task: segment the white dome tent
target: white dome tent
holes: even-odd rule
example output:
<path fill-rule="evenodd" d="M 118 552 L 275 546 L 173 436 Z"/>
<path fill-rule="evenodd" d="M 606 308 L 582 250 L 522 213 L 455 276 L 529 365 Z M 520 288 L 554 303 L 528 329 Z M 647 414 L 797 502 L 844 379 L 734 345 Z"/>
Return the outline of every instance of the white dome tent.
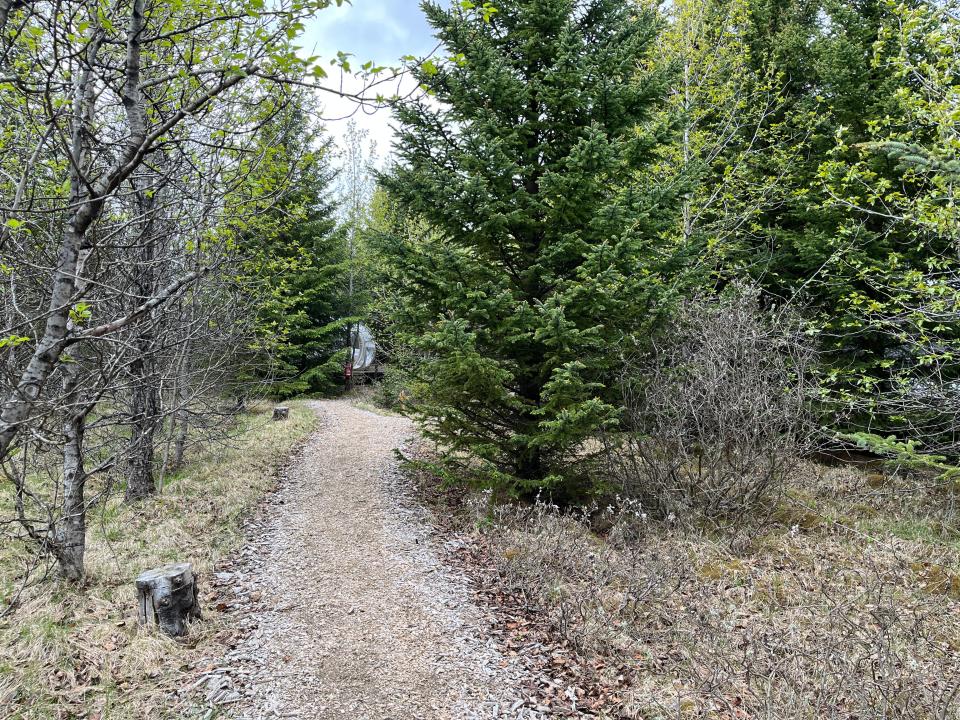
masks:
<path fill-rule="evenodd" d="M 367 370 L 374 367 L 376 359 L 376 346 L 371 330 L 365 325 L 361 323 L 351 332 L 352 358 L 352 367 L 355 372 Z"/>
<path fill-rule="evenodd" d="M 370 328 L 366 324 L 361 323 L 351 329 L 351 357 L 345 369 L 345 378 L 349 386 L 356 382 L 364 382 L 382 377 L 383 368 L 378 359 L 377 346 Z"/>

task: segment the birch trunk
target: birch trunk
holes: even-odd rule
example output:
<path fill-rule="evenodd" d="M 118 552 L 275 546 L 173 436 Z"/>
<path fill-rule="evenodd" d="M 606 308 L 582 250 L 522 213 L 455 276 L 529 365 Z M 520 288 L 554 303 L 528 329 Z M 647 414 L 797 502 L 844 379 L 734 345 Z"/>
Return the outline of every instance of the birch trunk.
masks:
<path fill-rule="evenodd" d="M 80 359 L 76 357 L 64 365 L 62 383 L 64 416 L 62 426 L 63 441 L 62 456 L 62 500 L 60 516 L 53 526 L 53 553 L 57 560 L 61 576 L 70 581 L 80 581 L 84 575 L 86 520 L 85 485 L 87 477 L 84 465 L 84 438 L 87 416 L 93 407 L 85 402 L 80 389 L 81 369 Z M 75 99 L 72 129 L 72 143 L 73 161 L 70 177 L 71 203 L 80 203 L 89 197 L 84 186 L 83 175 L 90 162 L 90 150 L 85 132 L 92 124 L 96 99 L 96 90 L 92 81 L 92 70 L 100 44 L 95 39 L 87 55 L 87 66 L 75 86 Z M 71 297 L 73 301 L 85 295 L 89 282 L 84 269 L 92 253 L 90 248 L 80 250 L 85 232 L 72 239 L 78 249 L 74 262 Z M 67 316 L 64 331 L 64 338 L 76 329 L 69 315 L 70 304 L 66 304 Z"/>
<path fill-rule="evenodd" d="M 160 407 L 159 391 L 156 385 L 156 375 L 153 369 L 154 362 L 149 354 L 150 350 L 146 348 L 146 354 L 135 360 L 131 367 L 134 379 L 131 395 L 131 436 L 128 448 L 128 467 L 126 501 L 136 501 L 141 500 L 155 493 L 154 464 L 155 446 L 154 439 Z"/>
<path fill-rule="evenodd" d="M 64 386 L 67 414 L 63 424 L 63 492 L 62 513 L 55 529 L 55 553 L 61 574 L 66 580 L 79 581 L 84 577 L 84 564 L 86 521 L 86 507 L 84 494 L 86 478 L 84 463 L 83 446 L 87 412 L 80 407 L 81 398 L 78 391 L 79 371 L 78 366 L 75 362 L 66 368 Z"/>
<path fill-rule="evenodd" d="M 180 468 L 184 462 L 189 429 L 189 412 L 188 408 L 189 398 L 188 388 L 190 360 L 189 355 L 190 350 L 189 343 L 184 349 L 184 354 L 180 365 L 181 371 L 178 379 L 176 400 L 177 408 L 175 419 L 176 429 L 172 467 Z"/>
<path fill-rule="evenodd" d="M 154 476 L 154 438 L 161 405 L 159 382 L 154 355 L 156 326 L 149 326 L 138 333 L 134 344 L 136 356 L 130 366 L 132 379 L 131 394 L 131 435 L 128 447 L 127 501 L 139 501 L 155 493 L 157 488 Z M 141 247 L 134 284 L 137 297 L 142 301 L 155 296 L 156 291 L 156 256 L 157 232 L 155 192 L 158 188 L 149 188 L 150 173 L 133 178 L 142 225 L 140 233 Z"/>
<path fill-rule="evenodd" d="M 690 61 L 687 57 L 684 61 L 683 76 L 683 86 L 684 100 L 683 104 L 684 114 L 684 121 L 682 147 L 684 170 L 689 169 L 692 157 L 690 115 L 692 109 L 691 94 Z M 685 244 L 690 242 L 694 232 L 691 200 L 688 196 L 683 199 L 682 210 L 683 234 Z"/>

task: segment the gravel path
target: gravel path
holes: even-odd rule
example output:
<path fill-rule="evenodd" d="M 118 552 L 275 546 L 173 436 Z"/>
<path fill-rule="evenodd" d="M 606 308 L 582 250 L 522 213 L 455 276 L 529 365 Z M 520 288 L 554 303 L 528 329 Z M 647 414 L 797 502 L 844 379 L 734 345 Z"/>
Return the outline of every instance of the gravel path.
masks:
<path fill-rule="evenodd" d="M 435 542 L 425 512 L 411 499 L 393 454 L 414 432 L 406 419 L 382 416 L 337 400 L 312 403 L 323 424 L 310 440 L 257 526 L 236 570 L 218 575 L 218 582 L 234 584 L 235 591 L 258 609 L 245 615 L 248 635 L 224 660 L 224 672 L 210 679 L 207 690 L 236 717 L 251 720 L 265 718 L 416 720 L 532 717 L 518 699 L 524 672 L 516 658 L 505 658 L 489 638 L 491 615 L 476 604 L 464 576 L 443 563 L 444 548 Z"/>

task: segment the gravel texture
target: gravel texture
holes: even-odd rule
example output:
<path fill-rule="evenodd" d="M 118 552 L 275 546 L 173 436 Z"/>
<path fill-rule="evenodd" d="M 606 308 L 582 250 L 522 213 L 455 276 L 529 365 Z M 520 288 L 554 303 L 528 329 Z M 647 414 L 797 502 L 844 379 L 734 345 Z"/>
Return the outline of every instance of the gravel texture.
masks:
<path fill-rule="evenodd" d="M 427 514 L 413 499 L 393 455 L 414 433 L 409 421 L 356 408 L 343 400 L 313 403 L 322 420 L 321 429 L 309 440 L 261 519 L 251 529 L 251 539 L 230 571 L 219 573 L 216 582 L 234 592 L 245 637 L 202 680 L 209 704 L 244 720 L 267 718 L 413 720 L 540 717 L 535 710 L 522 707 L 526 672 L 519 658 L 505 656 L 491 638 L 492 614 L 477 603 L 464 575 L 442 561 L 447 551 L 434 536 Z"/>

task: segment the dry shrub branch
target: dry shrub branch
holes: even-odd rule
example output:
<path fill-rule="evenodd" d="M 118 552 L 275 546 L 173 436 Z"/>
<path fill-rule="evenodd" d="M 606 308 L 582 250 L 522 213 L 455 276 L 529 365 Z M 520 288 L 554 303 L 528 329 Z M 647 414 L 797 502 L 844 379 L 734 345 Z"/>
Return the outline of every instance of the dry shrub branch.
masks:
<path fill-rule="evenodd" d="M 608 438 L 609 470 L 624 494 L 643 500 L 644 506 L 662 516 L 686 517 L 693 511 L 710 516 L 736 516 L 781 489 L 800 449 L 810 441 L 812 426 L 809 404 L 811 390 L 810 371 L 815 354 L 796 321 L 786 314 L 762 310 L 757 288 L 743 286 L 723 297 L 683 302 L 663 333 L 654 338 L 651 349 L 640 352 L 627 344 L 619 383 L 622 393 L 624 432 Z"/>

